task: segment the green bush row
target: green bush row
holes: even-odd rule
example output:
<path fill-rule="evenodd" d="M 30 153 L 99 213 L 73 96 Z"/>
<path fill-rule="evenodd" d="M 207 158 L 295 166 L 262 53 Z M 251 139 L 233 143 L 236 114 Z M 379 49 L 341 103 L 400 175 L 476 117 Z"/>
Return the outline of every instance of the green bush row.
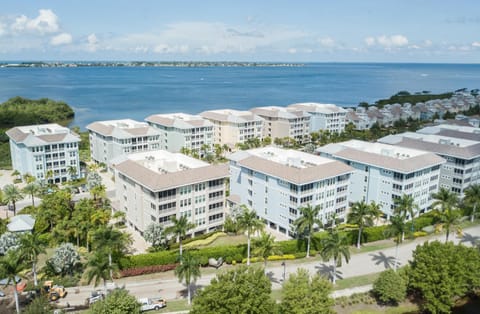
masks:
<path fill-rule="evenodd" d="M 193 237 L 194 238 L 187 238 L 182 240 L 182 244 L 184 245 L 194 241 L 201 240 L 205 239 L 217 233 L 222 232 L 220 231 L 216 231 L 208 233 L 207 233 Z M 179 247 L 179 243 L 172 243 L 170 246 L 171 249 L 178 249 Z M 177 238 L 172 238 L 173 241 L 177 240 L 175 239 Z"/>

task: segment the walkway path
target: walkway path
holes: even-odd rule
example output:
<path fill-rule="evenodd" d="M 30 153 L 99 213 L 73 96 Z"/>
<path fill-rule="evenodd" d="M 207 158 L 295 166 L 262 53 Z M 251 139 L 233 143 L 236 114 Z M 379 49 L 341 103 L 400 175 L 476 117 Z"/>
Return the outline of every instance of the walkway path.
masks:
<path fill-rule="evenodd" d="M 172 271 L 164 273 L 156 274 L 152 275 L 148 278 L 132 277 L 120 279 L 116 281 L 117 285 L 126 287 L 132 294 L 140 298 L 145 297 L 160 296 L 168 300 L 178 299 L 183 297 L 185 288 L 175 277 Z M 347 278 L 381 272 L 386 269 L 391 267 L 394 259 L 395 247 L 377 251 L 352 255 L 349 263 L 338 268 L 339 278 Z M 286 263 L 285 271 L 287 279 L 290 273 L 294 273 L 300 267 L 308 269 L 312 273 L 319 272 L 325 274 L 331 273 L 331 264 L 322 262 L 318 257 L 312 258 L 310 260 L 304 259 L 302 263 L 297 262 Z M 69 302 L 71 305 L 82 304 L 94 288 L 90 286 L 83 286 L 79 288 L 79 293 L 75 293 L 75 288 L 68 288 L 69 295 L 62 302 Z M 412 256 L 412 252 L 418 244 L 424 243 L 427 239 L 425 238 L 419 238 L 409 243 L 399 246 L 399 259 L 401 265 L 405 265 Z M 267 271 L 272 283 L 272 289 L 280 289 L 281 287 L 284 267 L 277 263 L 272 263 L 272 266 L 267 266 Z M 480 226 L 476 226 L 464 230 L 464 235 L 462 239 L 453 236 L 452 239 L 455 243 L 462 241 L 466 245 L 471 245 L 470 241 L 480 239 Z M 203 276 L 197 281 L 197 288 L 206 286 L 217 273 L 233 267 L 234 266 L 224 266 L 218 270 L 212 269 L 202 269 Z M 435 240 L 445 241 L 445 235 L 438 235 L 429 238 L 428 241 Z M 338 296 L 343 295 L 348 291 L 336 292 Z M 348 290 L 358 292 L 356 289 Z"/>

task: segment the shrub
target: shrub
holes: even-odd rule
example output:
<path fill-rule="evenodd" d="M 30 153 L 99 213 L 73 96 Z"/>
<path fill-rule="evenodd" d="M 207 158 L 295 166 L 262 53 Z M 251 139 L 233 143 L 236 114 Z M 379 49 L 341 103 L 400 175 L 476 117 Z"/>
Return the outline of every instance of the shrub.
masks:
<path fill-rule="evenodd" d="M 227 258 L 226 256 L 225 262 L 228 264 L 232 264 L 233 260 L 234 259 L 230 256 L 228 256 Z"/>
<path fill-rule="evenodd" d="M 210 244 L 215 241 L 218 237 L 224 236 L 227 235 L 223 232 L 218 232 L 209 235 L 211 236 L 202 239 L 194 238 L 194 241 L 192 241 L 183 246 L 185 247 L 186 248 L 187 248 L 199 246 L 205 246 Z"/>
<path fill-rule="evenodd" d="M 373 285 L 373 291 L 376 296 L 378 300 L 384 303 L 390 303 L 397 304 L 405 299 L 406 295 L 407 287 L 406 283 L 402 277 L 392 269 L 390 269 L 381 273 Z"/>
<path fill-rule="evenodd" d="M 273 255 L 268 257 L 267 260 L 269 261 L 286 260 L 291 260 L 295 259 L 295 255 L 291 254 L 286 254 L 288 255 Z"/>
<path fill-rule="evenodd" d="M 202 240 L 206 239 L 213 235 L 217 233 L 226 234 L 220 231 L 214 231 L 214 232 L 202 234 L 194 237 L 188 238 L 182 240 L 182 244 L 185 248 L 186 243 L 187 244 L 195 241 Z M 178 249 L 179 247 L 179 243 L 172 243 L 170 246 L 171 249 Z M 172 239 L 175 241 L 175 238 Z"/>
<path fill-rule="evenodd" d="M 422 237 L 427 235 L 427 232 L 423 231 L 417 231 L 413 233 L 413 237 L 415 238 Z"/>
<path fill-rule="evenodd" d="M 133 268 L 128 269 L 124 269 L 119 272 L 119 276 L 117 278 L 127 277 L 132 276 L 137 276 L 147 274 L 169 271 L 175 269 L 178 264 L 171 264 L 167 265 L 160 265 L 148 266 Z"/>
<path fill-rule="evenodd" d="M 436 223 L 436 219 L 432 213 L 426 213 L 414 219 L 414 225 L 415 231 L 420 231 L 425 227 L 434 225 Z"/>

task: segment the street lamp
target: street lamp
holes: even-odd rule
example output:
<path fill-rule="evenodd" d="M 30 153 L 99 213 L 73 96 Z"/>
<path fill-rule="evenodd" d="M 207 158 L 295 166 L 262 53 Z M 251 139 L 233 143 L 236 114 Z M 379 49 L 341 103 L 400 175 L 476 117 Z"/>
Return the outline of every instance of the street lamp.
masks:
<path fill-rule="evenodd" d="M 283 277 L 282 275 L 283 279 L 283 282 L 285 282 L 286 272 L 286 264 L 284 260 L 281 264 L 283 267 Z"/>

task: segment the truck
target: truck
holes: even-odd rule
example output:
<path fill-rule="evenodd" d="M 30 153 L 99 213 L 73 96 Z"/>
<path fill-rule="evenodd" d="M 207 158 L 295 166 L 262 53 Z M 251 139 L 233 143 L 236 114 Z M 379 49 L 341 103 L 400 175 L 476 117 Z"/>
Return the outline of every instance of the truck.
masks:
<path fill-rule="evenodd" d="M 167 306 L 167 304 L 165 300 L 161 298 L 143 298 L 138 300 L 141 305 L 141 312 L 143 312 L 151 310 L 158 310 Z"/>

